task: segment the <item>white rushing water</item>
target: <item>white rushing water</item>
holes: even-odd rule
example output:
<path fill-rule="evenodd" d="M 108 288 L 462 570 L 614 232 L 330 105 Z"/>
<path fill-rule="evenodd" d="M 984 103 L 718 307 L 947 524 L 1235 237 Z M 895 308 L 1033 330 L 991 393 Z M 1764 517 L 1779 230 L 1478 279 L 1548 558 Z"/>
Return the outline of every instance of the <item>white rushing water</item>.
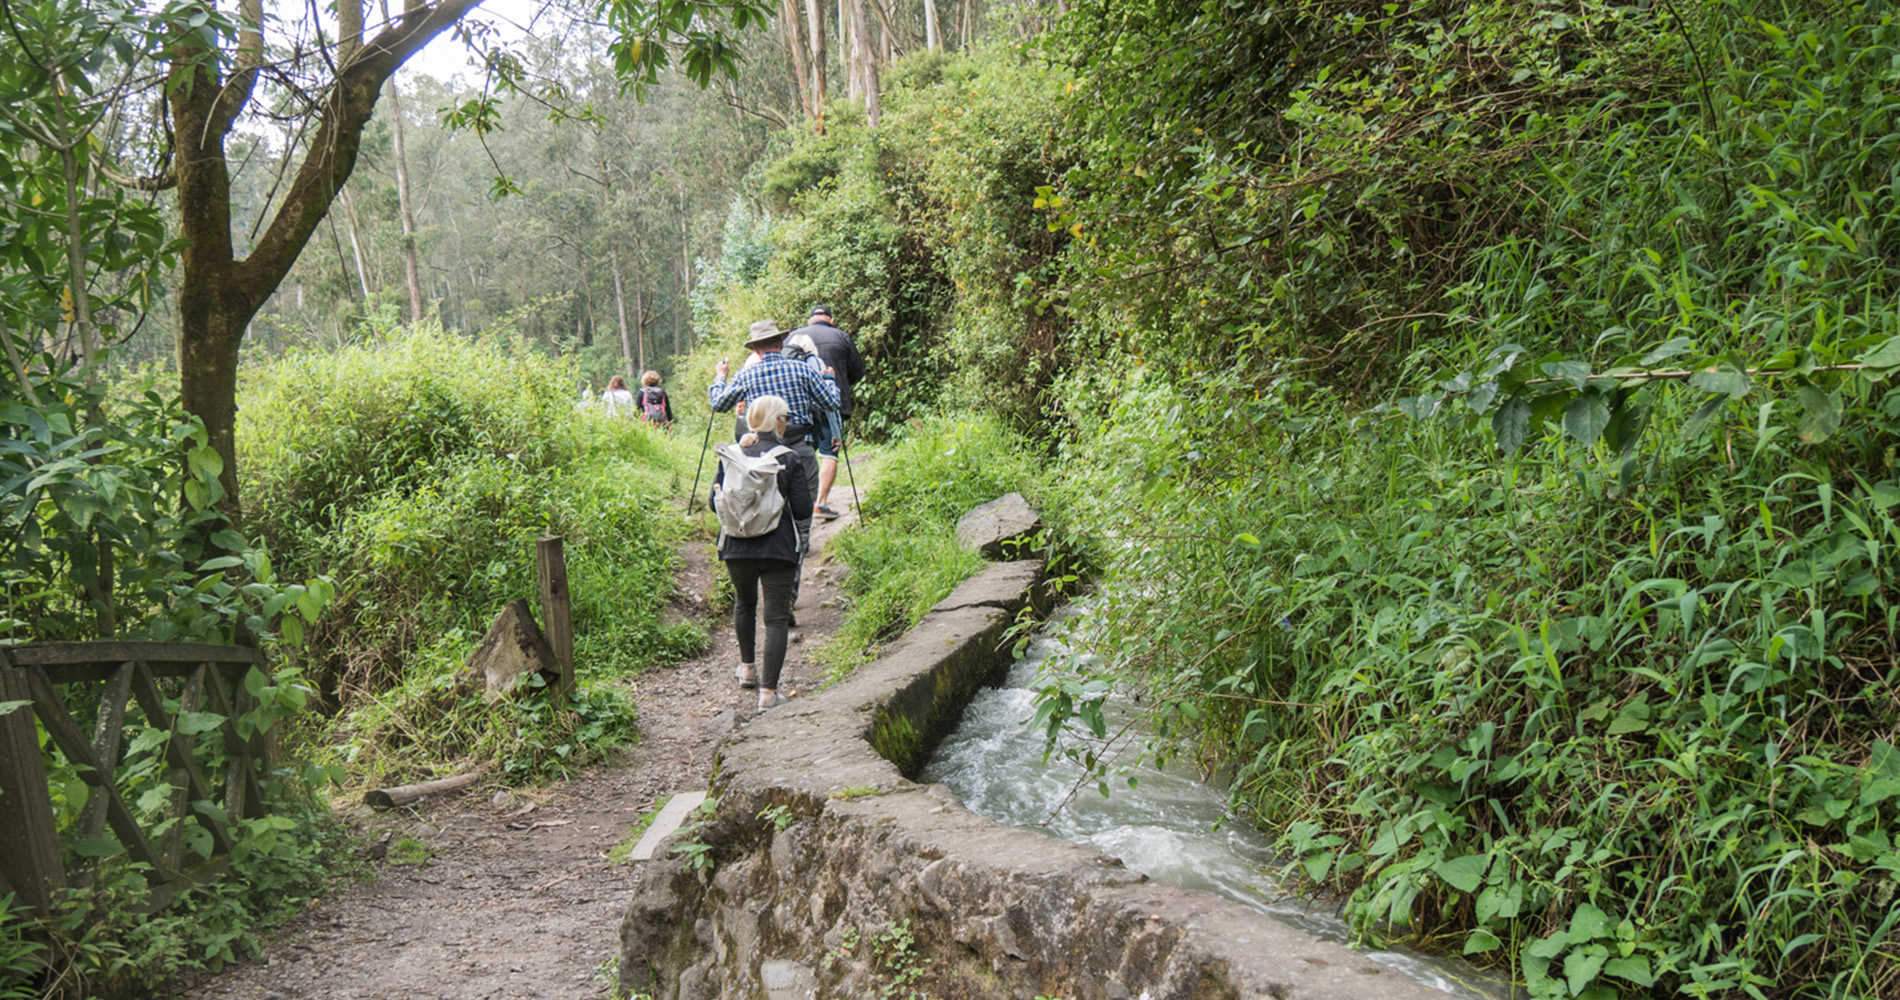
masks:
<path fill-rule="evenodd" d="M 1183 769 L 1138 768 L 1136 788 L 1128 789 L 1125 778 L 1112 781 L 1110 797 L 1103 798 L 1092 782 L 1058 808 L 1082 776 L 1081 768 L 1058 753 L 1043 761 L 1043 732 L 1030 729 L 1041 662 L 1061 649 L 1058 638 L 1039 636 L 1001 687 L 981 689 L 973 699 L 956 731 L 943 741 L 922 774 L 924 780 L 948 785 L 971 810 L 1002 823 L 1033 829 L 1098 848 L 1120 859 L 1126 867 L 1160 881 L 1213 892 L 1291 923 L 1316 936 L 1349 945 L 1349 928 L 1330 910 L 1309 910 L 1300 900 L 1284 899 L 1267 873 L 1278 867 L 1264 835 L 1243 822 L 1220 823 L 1226 815 L 1226 796 Z M 1365 955 L 1465 1000 L 1493 1000 L 1510 996 L 1509 986 L 1460 962 L 1407 951 L 1364 950 Z"/>

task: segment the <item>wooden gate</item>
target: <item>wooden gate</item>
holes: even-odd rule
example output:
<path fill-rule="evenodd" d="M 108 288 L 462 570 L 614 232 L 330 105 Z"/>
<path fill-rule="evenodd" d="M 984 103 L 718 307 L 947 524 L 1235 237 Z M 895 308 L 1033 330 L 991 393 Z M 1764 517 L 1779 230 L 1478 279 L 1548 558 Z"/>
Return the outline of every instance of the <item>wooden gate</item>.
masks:
<path fill-rule="evenodd" d="M 268 810 L 261 784 L 275 756 L 270 736 L 260 733 L 240 737 L 238 720 L 257 705 L 244 680 L 253 668 L 269 678 L 263 653 L 251 648 L 190 643 L 101 641 L 0 646 L 0 709 L 13 708 L 0 714 L 0 893 L 16 892 L 19 904 L 45 913 L 59 891 L 81 876 L 88 859 L 77 857 L 70 871 L 64 858 L 80 842 L 96 846 L 108 828 L 128 858 L 145 865 L 153 909 L 166 905 L 181 888 L 224 871 L 232 844 L 232 820 L 261 816 Z M 124 754 L 126 713 L 134 702 L 148 725 L 164 732 L 163 765 L 172 792 L 167 815 L 178 819 L 156 842 L 145 834 L 119 788 L 117 773 Z M 82 812 L 63 835 L 58 829 L 38 734 L 39 728 L 90 789 Z M 207 779 L 194 759 L 199 734 L 221 738 L 227 766 Z M 80 685 L 101 685 L 89 737 L 69 710 Z M 187 866 L 185 834 L 187 819 L 207 832 L 211 856 Z M 176 713 L 167 708 L 168 687 L 177 702 Z"/>

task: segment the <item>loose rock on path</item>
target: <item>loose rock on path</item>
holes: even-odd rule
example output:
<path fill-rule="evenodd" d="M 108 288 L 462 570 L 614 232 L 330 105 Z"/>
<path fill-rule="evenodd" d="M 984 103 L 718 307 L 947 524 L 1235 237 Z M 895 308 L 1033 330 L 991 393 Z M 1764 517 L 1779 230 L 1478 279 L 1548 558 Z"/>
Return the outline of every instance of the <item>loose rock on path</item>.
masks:
<path fill-rule="evenodd" d="M 738 688 L 731 674 L 737 655 L 728 613 L 709 621 L 710 652 L 697 659 L 652 669 L 629 682 L 639 708 L 640 740 L 616 759 L 564 782 L 518 791 L 487 785 L 386 813 L 355 812 L 350 821 L 381 850 L 407 836 L 428 846 L 433 857 L 421 863 L 377 863 L 373 880 L 342 884 L 275 933 L 262 958 L 185 985 L 172 994 L 190 1000 L 315 1000 L 482 1000 L 486 998 L 597 998 L 609 996 L 620 920 L 640 876 L 640 865 L 610 862 L 608 853 L 662 796 L 706 788 L 713 753 L 721 736 L 756 716 L 756 695 Z M 780 693 L 802 694 L 822 679 L 808 652 L 839 624 L 837 567 L 825 556 L 824 544 L 854 519 L 852 492 L 841 482 L 832 493 L 838 521 L 813 520 L 813 557 L 808 562 Z M 706 542 L 689 542 L 678 583 L 683 611 L 706 619 L 712 614 L 706 600 L 723 569 Z"/>

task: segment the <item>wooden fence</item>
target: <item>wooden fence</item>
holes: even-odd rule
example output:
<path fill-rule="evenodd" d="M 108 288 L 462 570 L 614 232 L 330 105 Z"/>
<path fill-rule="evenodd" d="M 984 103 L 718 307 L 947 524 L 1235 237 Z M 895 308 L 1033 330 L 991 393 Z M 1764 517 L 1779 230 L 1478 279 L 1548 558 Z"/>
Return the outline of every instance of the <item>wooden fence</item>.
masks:
<path fill-rule="evenodd" d="M 239 735 L 238 719 L 257 705 L 244 682 L 251 669 L 268 673 L 263 653 L 252 648 L 188 643 L 103 641 L 0 646 L 0 704 L 30 702 L 0 715 L 0 893 L 17 892 L 18 903 L 44 913 L 61 889 L 84 877 L 88 859 L 77 856 L 70 870 L 65 860 L 70 847 L 89 841 L 95 846 L 108 829 L 129 859 L 145 864 L 152 908 L 166 905 L 180 889 L 224 870 L 232 844 L 231 821 L 264 815 L 268 809 L 261 782 L 274 762 L 274 746 L 266 734 Z M 127 708 L 135 701 L 147 725 L 165 732 L 162 766 L 172 791 L 167 815 L 177 819 L 161 838 L 149 839 L 120 791 L 117 773 L 123 758 Z M 90 790 L 82 811 L 61 840 L 37 732 L 42 727 L 52 748 L 68 761 Z M 221 739 L 226 766 L 207 777 L 197 764 L 199 735 Z M 186 822 L 196 823 L 209 836 L 210 858 L 195 852 L 187 864 Z M 95 704 L 90 740 L 68 706 Z M 206 713 L 222 718 L 214 728 L 205 729 Z M 103 685 L 96 699 L 80 686 Z M 176 713 L 167 708 L 168 697 L 177 701 Z"/>

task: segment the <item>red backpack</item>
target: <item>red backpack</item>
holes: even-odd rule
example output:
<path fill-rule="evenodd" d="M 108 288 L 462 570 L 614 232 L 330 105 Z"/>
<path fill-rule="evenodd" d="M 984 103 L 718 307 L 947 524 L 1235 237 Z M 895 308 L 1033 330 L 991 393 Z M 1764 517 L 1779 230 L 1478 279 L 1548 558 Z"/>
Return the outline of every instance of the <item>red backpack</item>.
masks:
<path fill-rule="evenodd" d="M 657 424 L 663 424 L 667 422 L 664 390 L 657 387 L 642 387 L 641 394 L 642 415 L 646 422 Z"/>

